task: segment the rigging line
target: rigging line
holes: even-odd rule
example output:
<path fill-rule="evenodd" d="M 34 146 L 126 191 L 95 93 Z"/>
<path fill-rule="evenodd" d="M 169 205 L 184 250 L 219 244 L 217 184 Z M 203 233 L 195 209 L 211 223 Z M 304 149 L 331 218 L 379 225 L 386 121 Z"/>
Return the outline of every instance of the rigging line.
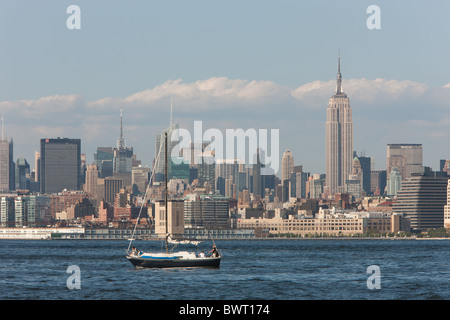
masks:
<path fill-rule="evenodd" d="M 148 191 L 149 187 L 150 189 L 150 184 L 153 180 L 154 175 L 159 159 L 162 148 L 162 142 L 161 144 L 162 136 L 161 134 L 160 145 L 160 147 L 156 159 L 155 163 L 153 167 L 151 176 L 148 184 L 146 190 L 144 197 L 135 226 L 133 230 L 132 236 L 128 247 L 128 252 L 129 252 L 131 245 L 131 244 L 134 239 L 135 234 L 137 225 L 138 220 L 139 221 L 143 208 L 144 205 L 147 199 Z"/>

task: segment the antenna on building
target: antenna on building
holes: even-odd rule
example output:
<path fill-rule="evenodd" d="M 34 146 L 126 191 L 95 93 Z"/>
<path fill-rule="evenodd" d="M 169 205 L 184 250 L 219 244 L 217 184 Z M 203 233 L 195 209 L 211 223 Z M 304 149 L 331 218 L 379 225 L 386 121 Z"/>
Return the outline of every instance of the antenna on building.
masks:
<path fill-rule="evenodd" d="M 120 137 L 117 141 L 117 148 L 120 149 L 125 148 L 125 143 L 123 137 L 123 127 L 122 123 L 123 111 L 121 107 L 120 109 Z"/>
<path fill-rule="evenodd" d="M 123 134 L 122 119 L 123 114 L 122 111 L 122 107 L 120 110 L 120 137 L 121 141 L 123 138 Z"/>
<path fill-rule="evenodd" d="M 336 90 L 336 94 L 341 94 L 343 93 L 342 84 L 342 77 L 340 69 L 340 48 L 338 51 L 338 66 L 337 79 Z"/>

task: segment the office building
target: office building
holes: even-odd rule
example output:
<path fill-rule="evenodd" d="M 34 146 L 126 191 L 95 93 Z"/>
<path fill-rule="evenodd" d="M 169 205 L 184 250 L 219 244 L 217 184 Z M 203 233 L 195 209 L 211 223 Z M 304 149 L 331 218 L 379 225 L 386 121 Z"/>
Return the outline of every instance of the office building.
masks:
<path fill-rule="evenodd" d="M 24 157 L 19 157 L 16 162 L 15 165 L 15 176 L 16 190 L 29 190 L 30 188 L 30 166 L 26 159 L 22 158 Z"/>
<path fill-rule="evenodd" d="M 123 180 L 123 179 L 111 177 L 108 177 L 104 179 L 104 195 L 103 200 L 108 203 L 112 205 L 114 205 L 117 193 L 119 193 L 122 188 L 124 187 Z"/>
<path fill-rule="evenodd" d="M 444 227 L 449 230 L 450 226 L 450 180 L 449 178 L 447 185 L 447 202 L 445 206 L 444 207 Z M 3 206 L 3 203 L 2 204 Z"/>
<path fill-rule="evenodd" d="M 292 153 L 288 148 L 283 154 L 281 164 L 281 179 L 282 183 L 283 181 L 291 178 L 291 173 L 293 173 L 294 165 L 294 158 Z"/>
<path fill-rule="evenodd" d="M 123 128 L 122 121 L 123 113 L 122 115 L 122 108 L 120 111 L 120 136 L 117 142 L 117 147 L 113 149 L 113 173 L 129 173 L 131 174 L 133 162 L 133 148 L 126 147 L 125 139 L 123 137 Z"/>
<path fill-rule="evenodd" d="M 81 185 L 81 177 L 80 173 L 81 167 L 81 139 L 75 139 L 63 138 L 51 139 L 41 139 L 40 142 L 41 147 L 40 150 L 41 159 L 40 164 L 40 193 L 51 193 L 60 192 L 65 189 L 70 190 L 79 190 Z"/>
<path fill-rule="evenodd" d="M 265 186 L 265 176 L 261 174 L 262 167 L 263 167 L 261 159 L 262 159 L 264 163 L 264 153 L 259 149 L 257 149 L 255 156 L 256 161 L 254 161 L 252 172 L 253 175 L 252 180 L 253 182 L 252 187 L 252 191 L 253 195 L 257 197 L 264 198 Z"/>
<path fill-rule="evenodd" d="M 362 191 L 366 193 L 366 194 L 370 194 L 371 192 L 371 157 L 359 156 L 358 159 L 360 163 L 362 176 Z"/>
<path fill-rule="evenodd" d="M 170 123 L 169 127 L 163 130 L 163 131 L 156 135 L 155 152 L 156 165 L 155 168 L 155 181 L 164 181 L 165 167 L 166 160 L 165 157 L 165 135 L 167 132 L 167 154 L 168 158 L 167 165 L 168 165 L 167 170 L 168 177 L 172 177 L 172 166 L 175 165 L 173 161 L 169 161 L 173 156 L 180 157 L 182 152 L 179 148 L 179 138 L 177 135 L 179 127 L 179 124 L 173 124 L 172 117 L 172 104 L 171 109 Z M 189 173 L 187 170 L 187 176 Z"/>
<path fill-rule="evenodd" d="M 15 190 L 15 168 L 13 158 L 13 141 L 8 142 L 6 138 L 3 135 L 0 141 L 0 190 L 5 191 L 11 190 Z"/>
<path fill-rule="evenodd" d="M 393 167 L 397 167 L 401 175 L 402 181 L 409 177 L 413 173 L 419 173 L 423 171 L 422 155 L 423 149 L 422 144 L 387 144 L 387 169 L 386 173 L 388 178 Z"/>
<path fill-rule="evenodd" d="M 397 167 L 393 167 L 392 169 L 391 167 L 391 172 L 388 179 L 387 184 L 386 195 L 389 196 L 393 196 L 397 195 L 398 190 L 401 188 L 401 176 L 400 172 Z"/>
<path fill-rule="evenodd" d="M 105 178 L 113 175 L 113 167 L 114 151 L 112 147 L 98 147 L 96 153 L 94 153 L 94 161 L 98 168 L 100 178 Z"/>
<path fill-rule="evenodd" d="M 186 228 L 195 228 L 199 227 L 214 228 L 230 228 L 229 217 L 229 203 L 228 199 L 220 196 L 190 195 L 185 198 L 184 205 L 184 222 Z"/>
<path fill-rule="evenodd" d="M 151 170 L 152 169 L 140 166 L 138 167 L 133 167 L 132 172 L 132 178 L 133 194 L 138 194 L 145 193 L 147 186 L 148 185 L 151 173 Z"/>
<path fill-rule="evenodd" d="M 93 198 L 96 196 L 97 192 L 97 188 L 99 176 L 99 173 L 97 165 L 93 164 L 94 165 L 89 165 L 87 166 L 85 184 L 84 188 L 89 197 Z"/>
<path fill-rule="evenodd" d="M 411 230 L 422 231 L 426 231 L 431 228 L 439 228 L 444 226 L 444 207 L 447 203 L 447 194 L 448 176 L 443 172 L 434 172 L 426 169 L 424 173 L 412 173 L 412 175 L 401 183 L 401 188 L 397 193 L 397 201 L 393 206 L 393 212 L 406 214 L 404 215 L 411 220 Z"/>
<path fill-rule="evenodd" d="M 338 60 L 338 68 L 336 90 L 334 95 L 329 100 L 327 111 L 326 126 L 326 185 L 328 192 L 332 194 L 344 191 L 346 181 L 351 173 L 353 156 L 353 132 L 352 111 L 349 99 L 343 90 L 342 83 L 342 78 L 340 70 L 340 57 Z"/>
<path fill-rule="evenodd" d="M 377 195 L 382 195 L 385 193 L 386 183 L 386 170 L 371 170 L 371 185 L 370 189 L 372 194 Z"/>
<path fill-rule="evenodd" d="M 0 225 L 2 228 L 7 227 L 14 227 L 15 225 L 15 209 L 14 202 L 15 198 L 11 196 L 4 196 L 6 197 L 1 197 L 0 204 Z"/>
<path fill-rule="evenodd" d="M 202 163 L 199 165 L 198 172 L 198 181 L 199 185 L 203 187 L 207 187 L 213 194 L 215 190 L 215 166 L 214 157 L 210 155 L 204 155 Z"/>

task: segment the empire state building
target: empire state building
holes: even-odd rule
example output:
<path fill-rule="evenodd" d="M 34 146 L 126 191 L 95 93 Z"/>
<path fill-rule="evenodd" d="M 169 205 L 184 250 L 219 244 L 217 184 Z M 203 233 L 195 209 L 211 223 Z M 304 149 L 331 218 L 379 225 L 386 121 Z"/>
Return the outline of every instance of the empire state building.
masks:
<path fill-rule="evenodd" d="M 336 88 L 335 94 L 329 99 L 328 106 L 326 113 L 327 117 L 326 122 L 326 185 L 330 194 L 341 192 L 345 192 L 346 188 L 346 182 L 351 174 L 353 149 L 353 134 L 352 111 L 349 99 L 343 91 L 342 82 L 342 76 L 340 70 L 340 56 L 338 59 L 338 68 Z"/>

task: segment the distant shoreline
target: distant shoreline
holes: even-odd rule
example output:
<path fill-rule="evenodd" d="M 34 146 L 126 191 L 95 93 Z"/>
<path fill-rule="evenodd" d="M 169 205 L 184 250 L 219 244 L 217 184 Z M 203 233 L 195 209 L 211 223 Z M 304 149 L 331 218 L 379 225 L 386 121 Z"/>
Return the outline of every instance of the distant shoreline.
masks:
<path fill-rule="evenodd" d="M 339 241 L 346 240 L 409 240 L 450 240 L 450 237 L 445 238 L 441 237 L 432 238 L 406 237 L 316 237 L 312 238 L 294 237 L 271 237 L 267 238 L 266 237 L 262 238 L 216 238 L 215 241 L 268 241 L 273 240 L 277 241 L 284 240 L 291 240 L 304 241 L 319 240 L 326 241 L 335 240 Z M 0 238 L 0 242 L 2 240 L 12 241 L 17 240 L 23 240 L 44 241 L 51 240 L 57 241 L 66 240 L 101 241 L 131 241 L 125 238 L 121 239 L 115 238 L 54 238 L 44 239 L 22 238 Z M 135 239 L 132 241 L 163 241 L 163 239 L 153 238 L 147 239 Z M 201 240 L 199 241 L 205 242 L 209 241 L 209 239 Z"/>

